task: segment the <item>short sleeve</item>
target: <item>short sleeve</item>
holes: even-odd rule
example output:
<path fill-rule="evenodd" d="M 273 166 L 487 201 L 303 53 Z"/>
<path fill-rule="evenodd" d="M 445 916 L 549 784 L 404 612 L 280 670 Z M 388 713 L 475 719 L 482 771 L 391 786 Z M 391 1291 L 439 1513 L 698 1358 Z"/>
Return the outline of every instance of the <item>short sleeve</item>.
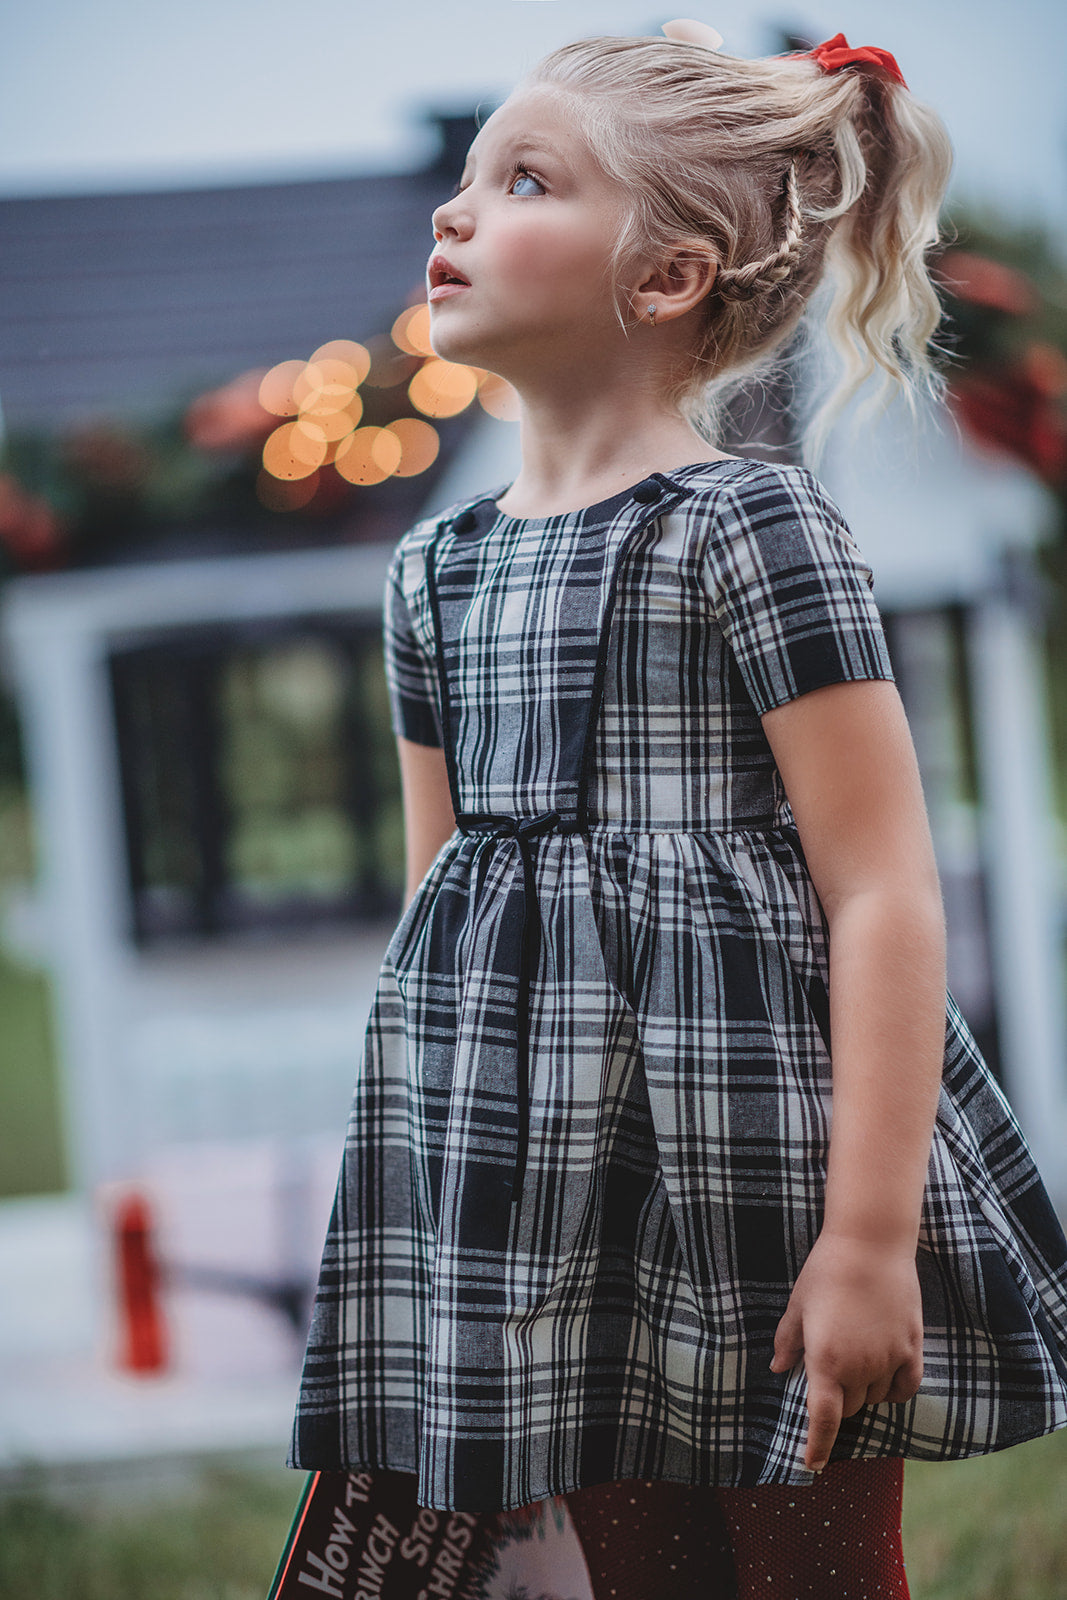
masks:
<path fill-rule="evenodd" d="M 751 481 L 734 484 L 719 502 L 708 546 L 705 583 L 717 617 L 759 715 L 819 687 L 846 681 L 894 678 L 873 590 L 871 571 L 835 505 L 814 477 L 805 469 L 770 467 Z"/>
<path fill-rule="evenodd" d="M 398 736 L 421 745 L 436 747 L 442 746 L 435 665 L 430 645 L 419 638 L 404 585 L 405 564 L 402 544 L 394 554 L 389 566 L 385 592 L 383 626 L 385 669 L 390 699 L 393 730 Z"/>

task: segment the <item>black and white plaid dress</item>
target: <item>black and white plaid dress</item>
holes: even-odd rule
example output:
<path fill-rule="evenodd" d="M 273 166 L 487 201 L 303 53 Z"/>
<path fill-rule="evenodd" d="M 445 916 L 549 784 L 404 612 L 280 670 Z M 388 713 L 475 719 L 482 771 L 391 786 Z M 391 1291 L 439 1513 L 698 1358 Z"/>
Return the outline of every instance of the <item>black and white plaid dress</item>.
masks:
<path fill-rule="evenodd" d="M 602 1481 L 642 1476 L 699 1485 L 803 1482 L 804 1375 L 769 1372 L 775 1328 L 820 1225 L 830 1109 L 826 928 L 759 715 L 823 684 L 892 676 L 867 568 L 834 506 L 808 472 L 734 459 L 658 474 L 604 504 L 548 519 L 512 519 L 487 498 L 412 529 L 395 552 L 387 601 L 387 660 L 398 733 L 446 751 L 458 830 L 441 850 L 388 947 L 368 1032 L 307 1351 L 290 1463 L 310 1468 L 376 1466 L 417 1473 L 422 1504 L 470 1510 L 512 1507 Z M 952 1458 L 991 1451 L 1067 1424 L 1067 1246 L 1012 1116 L 950 1000 L 944 1078 L 918 1256 L 926 1323 L 926 1377 L 914 1401 L 869 1407 L 844 1424 L 833 1457 Z"/>

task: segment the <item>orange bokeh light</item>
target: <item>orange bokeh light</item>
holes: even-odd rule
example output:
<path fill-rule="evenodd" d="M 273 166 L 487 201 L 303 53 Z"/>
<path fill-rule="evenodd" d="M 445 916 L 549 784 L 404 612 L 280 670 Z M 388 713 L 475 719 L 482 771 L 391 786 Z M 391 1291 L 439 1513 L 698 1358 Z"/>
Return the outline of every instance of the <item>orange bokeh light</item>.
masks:
<path fill-rule="evenodd" d="M 298 423 L 286 423 L 275 429 L 266 441 L 263 451 L 263 464 L 267 472 L 279 479 L 290 481 L 308 476 L 322 464 L 326 457 L 327 446 L 324 434 L 320 428 L 315 438 L 310 431 L 315 424 L 302 421 Z"/>
<path fill-rule="evenodd" d="M 345 362 L 333 359 L 309 361 L 301 375 L 294 381 L 292 392 L 302 414 L 327 413 L 342 409 L 350 402 L 357 389 L 357 370 Z"/>
<path fill-rule="evenodd" d="M 495 374 L 487 373 L 480 383 L 478 389 L 478 401 L 488 414 L 501 421 L 514 422 L 519 420 L 519 403 L 518 396 L 512 385 Z"/>
<path fill-rule="evenodd" d="M 352 393 L 344 407 L 327 411 L 318 409 L 310 410 L 302 408 L 296 426 L 302 428 L 307 425 L 306 430 L 311 438 L 321 437 L 330 442 L 336 442 L 352 431 L 360 422 L 363 411 L 363 404 L 359 394 Z"/>
<path fill-rule="evenodd" d="M 343 363 L 355 373 L 355 386 L 361 384 L 369 373 L 371 365 L 371 355 L 367 348 L 356 340 L 336 339 L 327 342 L 317 348 L 310 357 L 310 363 L 319 363 L 329 361 L 337 361 Z"/>
<path fill-rule="evenodd" d="M 478 374 L 472 369 L 462 365 L 435 359 L 426 362 L 413 377 L 408 387 L 409 398 L 416 409 L 431 417 L 449 417 L 457 414 L 468 406 L 474 398 L 478 387 Z"/>
<path fill-rule="evenodd" d="M 395 473 L 401 462 L 403 451 L 402 442 L 390 429 L 369 426 L 357 429 L 338 445 L 334 463 L 337 472 L 349 482 L 362 486 L 378 483 Z"/>
<path fill-rule="evenodd" d="M 287 360 L 273 366 L 263 377 L 259 387 L 258 396 L 260 405 L 271 414 L 282 416 L 294 415 L 299 410 L 299 403 L 293 392 L 295 383 L 305 371 L 306 363 L 300 360 Z"/>
<path fill-rule="evenodd" d="M 396 436 L 400 443 L 402 452 L 399 464 L 394 471 L 398 477 L 414 476 L 426 470 L 437 457 L 440 447 L 440 440 L 437 431 L 432 425 L 417 418 L 400 418 L 390 424 L 386 430 Z"/>
<path fill-rule="evenodd" d="M 421 303 L 402 312 L 394 321 L 391 331 L 395 344 L 406 353 L 412 355 L 433 356 L 434 352 L 430 343 L 430 316 L 428 304 Z"/>

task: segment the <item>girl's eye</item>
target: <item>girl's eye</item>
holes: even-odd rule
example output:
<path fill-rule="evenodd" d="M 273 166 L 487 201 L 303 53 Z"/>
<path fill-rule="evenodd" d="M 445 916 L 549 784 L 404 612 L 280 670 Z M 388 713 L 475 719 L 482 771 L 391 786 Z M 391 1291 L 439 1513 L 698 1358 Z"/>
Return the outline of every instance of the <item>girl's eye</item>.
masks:
<path fill-rule="evenodd" d="M 531 196 L 545 193 L 544 185 L 533 174 L 523 167 L 519 167 L 515 169 L 509 189 L 509 193 L 520 196 Z"/>

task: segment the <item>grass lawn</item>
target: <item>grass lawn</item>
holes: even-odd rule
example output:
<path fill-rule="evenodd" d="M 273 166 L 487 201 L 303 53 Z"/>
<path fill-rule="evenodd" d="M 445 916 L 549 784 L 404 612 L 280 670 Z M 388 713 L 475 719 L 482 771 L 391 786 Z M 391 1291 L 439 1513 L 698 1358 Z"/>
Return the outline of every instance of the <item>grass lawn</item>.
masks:
<path fill-rule="evenodd" d="M 915 1600 L 1064 1600 L 1067 1595 L 1067 1430 L 986 1458 L 947 1464 L 911 1463 L 905 1472 L 904 1545 L 909 1579 Z"/>
<path fill-rule="evenodd" d="M 7 1600 L 264 1600 L 304 1478 L 288 1470 L 206 1468 L 186 1488 L 171 1489 L 165 1498 L 134 1485 L 125 1505 L 113 1483 L 104 1494 L 88 1499 L 84 1489 L 59 1499 L 40 1491 L 0 1497 L 0 1594 Z"/>
<path fill-rule="evenodd" d="M 68 1493 L 61 1501 L 41 1491 L 0 1498 L 0 1592 L 6 1600 L 264 1600 L 303 1478 L 283 1469 L 205 1467 L 187 1485 L 163 1498 L 140 1487 L 125 1505 L 113 1489 L 92 1499 Z M 909 1465 L 906 1482 L 905 1549 L 913 1600 L 1063 1600 L 1067 1593 L 1067 1431 L 990 1458 L 955 1464 Z"/>
<path fill-rule="evenodd" d="M 53 1192 L 66 1188 L 60 1128 L 57 1070 L 52 1027 L 50 984 L 44 975 L 23 969 L 0 952 L 0 1197 Z"/>

